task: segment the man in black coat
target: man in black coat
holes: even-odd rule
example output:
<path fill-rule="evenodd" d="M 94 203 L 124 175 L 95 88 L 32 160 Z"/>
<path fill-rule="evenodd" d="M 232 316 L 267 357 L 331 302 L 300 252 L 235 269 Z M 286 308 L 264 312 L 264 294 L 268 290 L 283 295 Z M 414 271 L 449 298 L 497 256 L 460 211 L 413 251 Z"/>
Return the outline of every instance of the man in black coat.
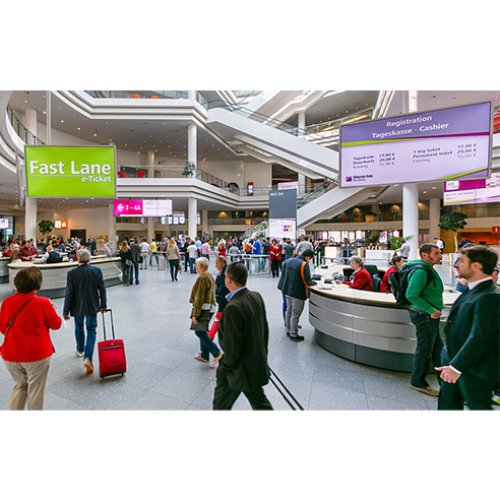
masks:
<path fill-rule="evenodd" d="M 228 301 L 219 324 L 219 340 L 224 354 L 217 370 L 216 384 L 213 403 L 213 410 L 230 410 L 239 396 L 243 392 L 254 410 L 272 410 L 273 408 L 264 393 L 263 386 L 269 382 L 269 370 L 267 362 L 269 330 L 264 303 L 259 293 L 250 291 L 246 288 L 248 272 L 244 264 L 236 262 L 229 265 L 226 270 L 226 285 L 230 292 L 227 296 Z"/>
<path fill-rule="evenodd" d="M 498 254 L 488 247 L 478 245 L 463 249 L 456 263 L 459 275 L 467 280 L 467 288 L 455 302 L 451 310 L 445 327 L 446 345 L 443 349 L 441 360 L 443 366 L 435 368 L 441 373 L 442 384 L 438 402 L 438 410 L 463 410 L 465 400 L 470 410 L 490 410 L 492 395 L 500 379 L 500 361 L 499 357 L 500 335 L 500 291 L 491 276 L 498 260 Z"/>
<path fill-rule="evenodd" d="M 68 272 L 63 311 L 64 320 L 70 320 L 70 315 L 74 317 L 75 327 L 76 351 L 77 357 L 83 357 L 83 367 L 88 374 L 93 372 L 92 356 L 95 344 L 97 321 L 97 312 L 106 310 L 106 291 L 101 268 L 89 266 L 90 258 L 90 252 L 84 248 L 77 252 L 78 262 L 78 267 Z M 86 340 L 84 330 L 84 321 L 87 331 Z"/>

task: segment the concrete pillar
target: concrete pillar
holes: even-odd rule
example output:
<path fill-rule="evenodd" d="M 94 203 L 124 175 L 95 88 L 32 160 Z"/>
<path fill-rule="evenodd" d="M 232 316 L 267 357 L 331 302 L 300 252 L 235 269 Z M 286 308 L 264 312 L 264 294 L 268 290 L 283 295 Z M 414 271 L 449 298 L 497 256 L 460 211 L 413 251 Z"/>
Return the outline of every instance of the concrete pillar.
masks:
<path fill-rule="evenodd" d="M 154 217 L 148 217 L 148 227 L 147 236 L 148 242 L 150 242 L 154 239 L 155 233 L 155 221 Z"/>
<path fill-rule="evenodd" d="M 429 242 L 432 242 L 433 238 L 440 238 L 440 229 L 438 225 L 439 223 L 441 209 L 440 202 L 441 202 L 440 198 L 431 198 L 429 204 Z"/>
<path fill-rule="evenodd" d="M 29 108 L 25 110 L 25 127 L 35 136 L 37 136 L 37 114 L 36 110 Z"/>
<path fill-rule="evenodd" d="M 299 130 L 298 135 L 304 135 L 304 133 L 303 129 L 305 129 L 305 112 L 299 112 L 298 115 L 298 124 Z M 305 174 L 298 173 L 298 186 L 299 184 L 298 193 L 299 195 L 305 192 L 306 178 Z"/>
<path fill-rule="evenodd" d="M 114 249 L 118 249 L 118 238 L 116 228 L 116 218 L 113 211 L 113 204 L 108 205 L 108 241 L 112 244 Z"/>
<path fill-rule="evenodd" d="M 189 236 L 192 240 L 196 237 L 197 233 L 197 198 L 188 198 L 188 234 L 185 236 Z"/>
<path fill-rule="evenodd" d="M 188 156 L 187 160 L 194 163 L 196 166 L 197 162 L 197 130 L 196 125 L 190 124 L 188 127 L 188 146 L 187 148 L 188 152 Z M 193 172 L 193 177 L 196 177 L 196 171 Z"/>
<path fill-rule="evenodd" d="M 201 217 L 202 229 L 202 233 L 208 234 L 209 233 L 208 214 L 208 210 L 202 210 Z"/>
<path fill-rule="evenodd" d="M 188 99 L 196 100 L 196 90 L 188 90 Z"/>
<path fill-rule="evenodd" d="M 25 200 L 25 221 L 24 238 L 27 240 L 32 239 L 36 241 L 37 233 L 37 198 L 27 196 Z"/>
<path fill-rule="evenodd" d="M 155 162 L 155 152 L 153 151 L 148 151 L 147 154 L 146 158 L 147 172 L 147 177 L 150 178 L 154 178 L 155 174 L 154 168 Z"/>
<path fill-rule="evenodd" d="M 403 217 L 403 237 L 406 239 L 410 246 L 410 251 L 409 260 L 418 259 L 418 224 L 419 220 L 418 207 L 418 184 L 404 184 L 402 191 Z"/>
<path fill-rule="evenodd" d="M 418 259 L 418 253 L 418 184 L 404 184 L 402 200 L 403 204 L 403 235 L 407 240 L 410 246 L 410 252 L 409 259 Z M 403 97 L 403 113 L 412 113 L 418 111 L 418 91 L 406 91 L 406 99 Z"/>

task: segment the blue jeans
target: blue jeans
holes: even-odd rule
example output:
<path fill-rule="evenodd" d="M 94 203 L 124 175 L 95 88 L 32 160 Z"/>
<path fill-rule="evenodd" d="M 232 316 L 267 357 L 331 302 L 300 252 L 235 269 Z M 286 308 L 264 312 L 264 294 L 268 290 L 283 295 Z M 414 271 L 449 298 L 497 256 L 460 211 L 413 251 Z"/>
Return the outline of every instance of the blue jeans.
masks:
<path fill-rule="evenodd" d="M 193 274 L 196 272 L 195 269 L 195 262 L 196 258 L 190 257 L 189 258 L 190 273 Z"/>
<path fill-rule="evenodd" d="M 213 357 L 219 356 L 220 350 L 214 342 L 209 337 L 207 332 L 195 331 L 196 336 L 200 339 L 200 353 L 202 358 L 208 361 L 210 352 Z"/>
<path fill-rule="evenodd" d="M 170 259 L 168 261 L 170 268 L 170 272 L 172 281 L 177 280 L 178 272 L 179 260 L 177 259 Z"/>
<path fill-rule="evenodd" d="M 133 276 L 135 273 L 135 283 L 138 284 L 139 284 L 139 263 L 137 262 L 133 262 L 132 266 L 130 268 L 130 274 L 129 283 L 132 284 L 133 282 Z"/>
<path fill-rule="evenodd" d="M 411 385 L 418 387 L 426 387 L 429 385 L 426 380 L 426 375 L 428 374 L 431 361 L 433 367 L 440 366 L 441 351 L 443 346 L 439 333 L 439 319 L 432 319 L 429 314 L 423 311 L 417 312 L 409 309 L 410 318 L 416 329 L 416 333 L 417 343 L 411 379 Z M 440 383 L 440 376 L 439 372 L 435 372 L 438 383 Z"/>
<path fill-rule="evenodd" d="M 153 256 L 156 260 L 156 264 L 158 267 L 159 263 L 159 257 L 157 252 L 152 252 L 150 258 L 150 263 L 149 261 L 151 268 L 153 264 Z"/>
<path fill-rule="evenodd" d="M 92 359 L 96 337 L 97 315 L 90 315 L 86 316 L 75 316 L 74 319 L 75 327 L 76 349 L 81 352 L 85 353 L 83 357 L 92 361 Z M 87 334 L 86 340 L 85 341 L 84 324 L 84 318 Z"/>

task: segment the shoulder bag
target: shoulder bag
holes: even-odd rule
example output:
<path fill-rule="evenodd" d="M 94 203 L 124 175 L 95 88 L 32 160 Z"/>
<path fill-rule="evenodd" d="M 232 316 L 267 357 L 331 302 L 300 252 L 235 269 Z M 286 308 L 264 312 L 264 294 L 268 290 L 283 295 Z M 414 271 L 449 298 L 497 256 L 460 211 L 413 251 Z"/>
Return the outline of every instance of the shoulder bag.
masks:
<path fill-rule="evenodd" d="M 26 301 L 16 312 L 9 320 L 7 324 L 6 330 L 4 335 L 5 339 L 10 330 L 15 320 L 20 313 L 27 305 L 27 304 L 31 302 L 36 297 L 32 297 Z"/>

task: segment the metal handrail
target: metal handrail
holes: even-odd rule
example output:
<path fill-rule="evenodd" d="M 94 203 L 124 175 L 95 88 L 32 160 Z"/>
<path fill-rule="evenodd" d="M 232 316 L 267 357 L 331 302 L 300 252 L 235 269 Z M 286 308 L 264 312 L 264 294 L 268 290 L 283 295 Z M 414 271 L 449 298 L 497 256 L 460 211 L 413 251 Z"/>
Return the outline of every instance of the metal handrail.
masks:
<path fill-rule="evenodd" d="M 8 106 L 6 111 L 10 122 L 13 128 L 16 133 L 25 144 L 34 145 L 45 145 L 45 142 L 40 139 L 31 132 L 23 125 L 13 109 Z"/>

